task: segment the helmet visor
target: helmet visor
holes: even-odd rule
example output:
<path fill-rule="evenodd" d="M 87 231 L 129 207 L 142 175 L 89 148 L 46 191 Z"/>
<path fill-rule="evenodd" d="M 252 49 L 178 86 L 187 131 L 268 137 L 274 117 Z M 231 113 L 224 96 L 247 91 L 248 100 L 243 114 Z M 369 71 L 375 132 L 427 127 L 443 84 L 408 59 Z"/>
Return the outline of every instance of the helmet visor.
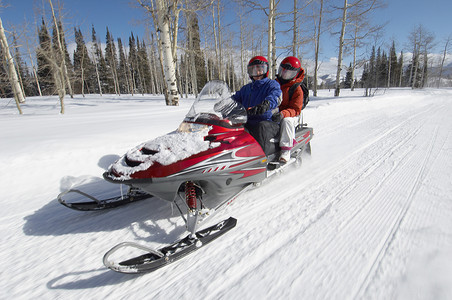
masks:
<path fill-rule="evenodd" d="M 264 76 L 267 73 L 268 69 L 268 65 L 264 64 L 257 64 L 253 65 L 249 65 L 248 68 L 248 73 L 250 77 Z"/>
<path fill-rule="evenodd" d="M 299 68 L 293 69 L 287 69 L 280 65 L 278 73 L 278 77 L 284 80 L 291 80 L 295 78 L 298 73 L 300 69 Z"/>

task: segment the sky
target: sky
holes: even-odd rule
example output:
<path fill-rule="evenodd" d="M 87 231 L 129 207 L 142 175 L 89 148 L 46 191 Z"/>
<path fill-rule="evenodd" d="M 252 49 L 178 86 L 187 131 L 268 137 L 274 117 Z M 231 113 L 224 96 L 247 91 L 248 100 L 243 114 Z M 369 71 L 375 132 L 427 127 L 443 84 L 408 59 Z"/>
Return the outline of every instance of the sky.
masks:
<path fill-rule="evenodd" d="M 429 31 L 435 34 L 437 44 L 435 52 L 440 53 L 444 46 L 444 40 L 448 35 L 452 35 L 452 28 L 449 14 L 452 10 L 452 1 L 433 0 L 429 1 L 413 0 L 398 0 L 396 1 L 387 1 L 387 6 L 374 14 L 374 22 L 381 23 L 387 22 L 384 39 L 386 43 L 381 46 L 388 48 L 394 39 L 396 43 L 396 49 L 399 53 L 400 50 L 409 51 L 408 40 L 409 33 L 417 26 L 421 24 Z M 65 14 L 64 21 L 67 27 L 71 29 L 70 33 L 72 37 L 72 26 L 80 27 L 87 42 L 91 40 L 91 26 L 94 25 L 98 39 L 105 43 L 106 30 L 107 26 L 115 39 L 120 38 L 124 41 L 128 40 L 131 31 L 140 38 L 145 35 L 145 26 L 142 21 L 145 17 L 144 9 L 132 7 L 131 3 L 137 3 L 133 0 L 80 0 L 76 1 L 64 1 Z M 40 22 L 41 13 L 35 15 L 35 11 L 42 10 L 43 5 L 48 8 L 48 0 L 3 0 L 2 4 L 10 6 L 0 10 L 0 14 L 5 28 L 9 29 L 12 25 L 21 26 L 27 22 L 32 30 L 37 16 Z M 337 51 L 338 37 L 325 33 L 322 38 L 321 47 L 321 60 L 328 61 L 333 57 L 337 57 Z M 233 27 L 238 22 L 233 22 L 235 7 L 226 5 L 229 11 L 225 15 L 224 24 L 232 23 Z M 291 5 L 291 0 L 281 0 L 280 6 Z M 262 23 L 266 21 L 262 18 L 255 18 L 253 22 Z M 338 5 L 342 5 L 343 0 L 331 0 Z M 53 0 L 55 7 L 58 0 Z M 268 1 L 261 1 L 265 6 Z M 223 4 L 229 2 L 223 0 Z"/>

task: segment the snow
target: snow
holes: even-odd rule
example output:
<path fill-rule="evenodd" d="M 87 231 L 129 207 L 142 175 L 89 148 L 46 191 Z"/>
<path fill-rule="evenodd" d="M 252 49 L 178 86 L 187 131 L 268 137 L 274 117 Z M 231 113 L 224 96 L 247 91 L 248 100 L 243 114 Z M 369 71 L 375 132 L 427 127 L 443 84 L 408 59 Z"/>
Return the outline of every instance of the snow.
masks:
<path fill-rule="evenodd" d="M 214 147 L 219 146 L 219 143 L 212 143 L 212 146 L 208 141 L 204 141 L 204 137 L 208 134 L 209 129 L 208 125 L 203 128 L 195 132 L 174 131 L 144 143 L 130 150 L 123 157 L 113 164 L 113 169 L 125 175 L 123 175 L 117 178 L 124 180 L 130 179 L 130 175 L 138 171 L 146 170 L 156 162 L 162 165 L 169 165 L 173 163 L 184 159 L 193 155 Z M 134 161 L 144 162 L 137 166 L 131 167 L 126 164 L 126 157 Z M 139 151 L 143 148 L 155 152 L 155 155 L 146 155 Z M 181 125 L 180 127 L 185 127 Z"/>
<path fill-rule="evenodd" d="M 332 92 L 320 91 L 319 97 L 313 97 L 304 112 L 304 121 L 314 128 L 311 159 L 304 161 L 302 167 L 272 179 L 240 196 L 210 221 L 215 222 L 233 215 L 238 221 L 237 227 L 206 247 L 163 269 L 145 275 L 129 275 L 112 272 L 102 265 L 102 256 L 119 242 L 130 241 L 153 247 L 167 244 L 185 235 L 181 218 L 169 203 L 159 199 L 141 201 L 118 209 L 100 212 L 77 212 L 62 206 L 55 200 L 58 194 L 77 184 L 99 194 L 120 193 L 119 186 L 101 181 L 101 174 L 112 163 L 135 146 L 173 131 L 178 127 L 193 102 L 192 98 L 182 99 L 179 107 L 168 107 L 161 96 L 94 96 L 66 98 L 66 114 L 60 116 L 57 98 L 29 98 L 23 107 L 24 115 L 18 115 L 13 101 L 2 101 L 0 109 L 0 182 L 2 193 L 0 220 L 0 250 L 3 267 L 0 273 L 0 299 L 70 299 L 74 298 L 213 299 L 452 299 L 452 101 L 452 89 L 426 90 L 395 89 L 378 92 L 375 97 L 364 98 L 362 89 L 354 92 L 343 90 L 339 99 L 331 97 Z"/>

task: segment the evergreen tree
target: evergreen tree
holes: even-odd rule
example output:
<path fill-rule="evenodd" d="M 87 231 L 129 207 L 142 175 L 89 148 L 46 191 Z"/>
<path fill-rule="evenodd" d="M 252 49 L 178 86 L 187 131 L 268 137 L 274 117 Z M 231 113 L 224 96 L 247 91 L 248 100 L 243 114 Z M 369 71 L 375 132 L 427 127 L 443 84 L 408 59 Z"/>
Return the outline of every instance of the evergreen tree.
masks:
<path fill-rule="evenodd" d="M 118 78 L 119 82 L 118 82 L 121 94 L 122 93 L 130 93 L 129 66 L 125 51 L 124 53 L 124 50 L 121 38 L 117 38 L 118 46 L 119 57 L 118 74 Z"/>
<path fill-rule="evenodd" d="M 188 59 L 190 64 L 195 67 L 194 72 L 195 72 L 197 89 L 196 93 L 200 92 L 203 87 L 207 81 L 206 67 L 205 65 L 204 56 L 200 46 L 200 37 L 198 19 L 196 14 L 192 12 L 193 13 L 187 13 L 188 33 L 188 42 L 187 40 L 188 48 Z"/>
<path fill-rule="evenodd" d="M 94 66 L 89 55 L 81 30 L 74 28 L 76 47 L 73 57 L 74 77 L 74 90 L 76 94 L 93 93 L 95 90 L 95 76 L 96 78 Z"/>
<path fill-rule="evenodd" d="M 351 88 L 353 79 L 352 76 L 352 67 L 351 62 L 347 70 L 345 79 L 344 84 L 344 88 Z"/>
<path fill-rule="evenodd" d="M 379 77 L 379 83 L 378 87 L 387 87 L 388 71 L 388 59 L 385 51 L 383 50 L 381 55 L 380 62 L 378 69 Z"/>
<path fill-rule="evenodd" d="M 5 68 L 6 66 L 6 62 L 3 48 L 0 43 L 0 94 L 1 98 L 10 98 L 14 97 L 14 96 L 9 79 L 7 71 Z"/>
<path fill-rule="evenodd" d="M 137 51 L 135 38 L 132 32 L 129 38 L 129 59 L 130 71 L 132 78 L 131 77 L 132 87 L 131 86 L 132 90 L 133 93 L 137 92 L 137 80 L 139 80 L 138 71 Z"/>
<path fill-rule="evenodd" d="M 389 77 L 390 78 L 389 87 L 394 87 L 398 85 L 398 78 L 400 73 L 399 68 L 395 46 L 394 40 L 390 49 L 389 68 L 390 68 Z"/>
<path fill-rule="evenodd" d="M 151 91 L 150 87 L 150 83 L 152 79 L 152 76 L 149 62 L 146 49 L 146 45 L 144 41 L 143 40 L 141 46 L 138 50 L 138 54 L 141 70 L 141 72 L 143 80 L 144 89 L 144 93 L 150 93 Z"/>
<path fill-rule="evenodd" d="M 116 48 L 113 37 L 110 33 L 107 26 L 106 31 L 107 31 L 106 36 L 105 60 L 106 61 L 107 75 L 106 88 L 108 93 L 113 93 L 118 94 L 119 92 L 118 86 L 117 65 L 118 65 L 117 60 Z"/>
<path fill-rule="evenodd" d="M 22 59 L 19 49 L 19 47 L 17 44 L 17 39 L 15 35 L 13 35 L 14 37 L 14 41 L 13 43 L 15 51 L 14 59 L 15 61 L 16 69 L 19 81 L 21 85 L 21 87 L 24 93 L 24 97 L 29 96 L 35 95 L 34 87 L 33 87 L 32 83 L 32 79 L 30 73 L 28 72 L 28 68 L 26 64 Z"/>
<path fill-rule="evenodd" d="M 98 83 L 95 91 L 101 94 L 103 93 L 108 80 L 107 68 L 105 60 L 101 49 L 99 46 L 99 44 L 94 27 L 92 27 L 92 40 L 94 55 L 94 61 L 96 72 L 96 79 Z"/>
<path fill-rule="evenodd" d="M 52 56 L 52 50 L 51 39 L 46 26 L 44 19 L 42 19 L 41 27 L 38 30 L 39 46 L 36 53 L 37 61 L 37 73 L 43 95 L 52 95 L 54 92 L 54 83 L 51 65 L 50 64 L 50 60 Z"/>
<path fill-rule="evenodd" d="M 404 55 L 402 50 L 401 52 L 398 63 L 398 81 L 399 79 L 397 86 L 399 87 L 406 86 L 405 83 L 406 82 L 403 75 L 403 57 Z"/>

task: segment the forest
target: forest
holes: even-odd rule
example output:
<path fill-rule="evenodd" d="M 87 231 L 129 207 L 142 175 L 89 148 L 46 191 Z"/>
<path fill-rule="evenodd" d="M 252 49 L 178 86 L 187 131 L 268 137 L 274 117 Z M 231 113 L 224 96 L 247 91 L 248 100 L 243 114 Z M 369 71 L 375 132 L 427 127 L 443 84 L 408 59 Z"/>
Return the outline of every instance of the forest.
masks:
<path fill-rule="evenodd" d="M 177 105 L 180 97 L 198 93 L 207 81 L 215 79 L 225 80 L 234 91 L 247 82 L 246 65 L 250 56 L 263 54 L 268 57 L 271 66 L 269 76 L 274 79 L 279 58 L 289 55 L 299 57 L 302 62 L 306 62 L 306 82 L 315 96 L 321 88 L 334 89 L 334 95 L 339 96 L 340 88 L 364 88 L 368 97 L 378 88 L 401 87 L 416 88 L 450 86 L 452 74 L 445 63 L 451 37 L 436 42 L 433 34 L 420 24 L 409 33 L 410 48 L 404 52 L 401 46 L 397 50 L 395 41 L 386 41 L 381 38 L 385 24 L 372 24 L 372 13 L 385 6 L 382 0 L 345 0 L 340 4 L 332 0 L 293 1 L 271 0 L 261 2 L 246 0 L 186 0 L 135 0 L 133 4 L 146 13 L 147 36 L 140 37 L 131 32 L 128 40 L 116 39 L 106 23 L 106 37 L 99 37 L 93 25 L 90 33 L 82 32 L 80 28 L 65 26 L 64 1 L 46 0 L 46 12 L 39 16 L 40 23 L 27 25 L 28 31 L 12 28 L 4 28 L 0 18 L 0 58 L 0 98 L 15 98 L 18 110 L 28 96 L 58 95 L 61 102 L 61 113 L 64 113 L 64 96 L 78 94 L 164 94 L 168 105 Z M 321 39 L 325 34 L 338 39 L 336 79 L 328 81 L 319 79 Z M 225 5 L 235 6 L 234 21 L 238 28 L 235 32 L 226 23 Z M 433 58 L 432 49 L 438 42 L 443 44 L 443 52 Z M 262 21 L 260 28 L 246 22 L 252 15 Z M 8 10 L 7 6 L 0 2 L 0 10 Z"/>

